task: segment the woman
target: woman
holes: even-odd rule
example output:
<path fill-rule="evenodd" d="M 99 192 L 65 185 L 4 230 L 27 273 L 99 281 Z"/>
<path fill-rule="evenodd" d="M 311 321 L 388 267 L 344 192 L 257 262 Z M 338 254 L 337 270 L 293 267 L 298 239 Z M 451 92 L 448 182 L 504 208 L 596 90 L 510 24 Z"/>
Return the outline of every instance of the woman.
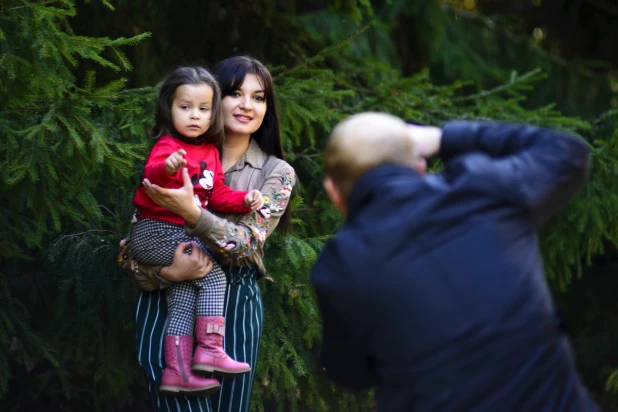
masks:
<path fill-rule="evenodd" d="M 269 209 L 261 214 L 254 212 L 248 215 L 231 214 L 222 218 L 198 207 L 194 202 L 192 186 L 187 173 L 182 173 L 186 183 L 181 189 L 165 189 L 144 181 L 147 192 L 154 201 L 186 219 L 185 231 L 188 235 L 197 237 L 213 251 L 218 252 L 228 281 L 225 309 L 226 323 L 224 349 L 238 361 L 250 363 L 252 372 L 233 379 L 222 379 L 220 391 L 209 397 L 168 397 L 160 395 L 157 390 L 163 366 L 162 353 L 162 339 L 167 315 L 164 294 L 159 290 L 141 293 L 137 306 L 136 321 L 136 335 L 139 361 L 148 378 L 149 390 L 156 410 L 168 411 L 248 411 L 262 332 L 263 306 L 257 280 L 264 276 L 263 245 L 266 238 L 275 229 L 285 233 L 291 220 L 287 206 L 295 179 L 294 169 L 285 162 L 281 143 L 278 118 L 275 105 L 274 87 L 270 73 L 259 61 L 245 56 L 237 56 L 222 61 L 213 70 L 222 90 L 222 107 L 224 115 L 225 141 L 221 149 L 222 165 L 225 172 L 225 184 L 236 190 L 260 190 Z M 164 288 L 173 282 L 202 277 L 210 270 L 209 258 L 195 243 L 178 246 L 171 266 L 162 268 L 140 266 L 133 268 L 137 277 L 155 280 L 157 288 Z M 191 255 L 183 252 L 190 245 L 192 249 Z"/>

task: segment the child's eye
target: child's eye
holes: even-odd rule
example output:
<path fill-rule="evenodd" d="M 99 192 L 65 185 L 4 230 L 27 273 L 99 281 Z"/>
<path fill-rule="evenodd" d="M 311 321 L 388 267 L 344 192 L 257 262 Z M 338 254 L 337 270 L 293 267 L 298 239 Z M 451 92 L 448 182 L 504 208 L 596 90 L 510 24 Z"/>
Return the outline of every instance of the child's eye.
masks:
<path fill-rule="evenodd" d="M 188 105 L 181 105 L 181 109 L 185 110 L 188 109 Z"/>
<path fill-rule="evenodd" d="M 207 111 L 210 109 L 207 107 L 201 107 L 200 110 L 203 111 Z"/>

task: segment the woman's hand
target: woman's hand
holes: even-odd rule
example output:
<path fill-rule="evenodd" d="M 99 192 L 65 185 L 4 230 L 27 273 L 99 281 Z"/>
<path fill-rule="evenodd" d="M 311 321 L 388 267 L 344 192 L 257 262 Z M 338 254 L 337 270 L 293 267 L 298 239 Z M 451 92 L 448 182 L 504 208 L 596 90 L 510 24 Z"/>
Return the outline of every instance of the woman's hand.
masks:
<path fill-rule="evenodd" d="M 211 271 L 213 264 L 210 258 L 195 241 L 180 243 L 173 256 L 173 261 L 171 265 L 163 268 L 159 271 L 160 276 L 173 283 L 189 280 L 199 279 L 204 277 Z M 192 249 L 190 254 L 184 253 L 190 246 Z"/>
<path fill-rule="evenodd" d="M 195 203 L 194 198 L 193 186 L 189 177 L 188 169 L 182 168 L 183 187 L 176 189 L 172 189 L 164 188 L 152 183 L 147 179 L 143 179 L 143 184 L 149 197 L 160 206 L 164 207 L 182 217 L 188 225 L 192 227 L 197 224 L 201 214 L 201 208 Z"/>

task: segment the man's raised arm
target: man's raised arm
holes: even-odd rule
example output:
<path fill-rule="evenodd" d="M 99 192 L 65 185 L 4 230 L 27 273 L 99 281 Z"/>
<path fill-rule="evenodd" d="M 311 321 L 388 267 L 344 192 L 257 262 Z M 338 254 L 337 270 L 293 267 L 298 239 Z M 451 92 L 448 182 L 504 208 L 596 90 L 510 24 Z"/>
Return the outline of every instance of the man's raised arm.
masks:
<path fill-rule="evenodd" d="M 589 149 L 586 143 L 579 138 L 553 130 L 524 125 L 487 122 L 454 121 L 445 124 L 436 144 L 436 135 L 417 133 L 421 137 L 414 137 L 414 131 L 420 126 L 410 126 L 415 144 L 422 150 L 426 146 L 435 152 L 425 154 L 438 154 L 447 164 L 462 155 L 477 152 L 480 156 L 467 156 L 463 162 L 462 172 L 476 173 L 479 179 L 479 185 L 494 184 L 502 194 L 527 208 L 538 225 L 543 224 L 581 188 L 587 179 L 590 163 Z"/>

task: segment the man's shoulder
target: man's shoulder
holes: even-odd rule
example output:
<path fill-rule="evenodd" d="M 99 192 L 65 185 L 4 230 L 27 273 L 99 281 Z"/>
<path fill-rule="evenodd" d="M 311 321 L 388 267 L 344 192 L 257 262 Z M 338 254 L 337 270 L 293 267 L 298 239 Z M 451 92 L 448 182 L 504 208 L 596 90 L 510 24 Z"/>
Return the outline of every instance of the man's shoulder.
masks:
<path fill-rule="evenodd" d="M 372 261 L 371 256 L 371 251 L 365 250 L 364 243 L 360 237 L 360 233 L 348 225 L 346 225 L 338 231 L 336 235 L 327 242 L 319 256 L 312 273 L 316 276 L 323 274 L 330 276 L 345 278 L 352 272 L 360 275 L 359 271 L 365 267 L 365 263 Z"/>
<path fill-rule="evenodd" d="M 362 230 L 357 222 L 353 225 L 346 222 L 328 242 L 325 246 L 325 250 L 328 250 L 330 254 L 333 258 L 338 258 L 340 259 L 348 256 L 358 248 L 359 244 L 359 238 L 362 234 Z"/>
<path fill-rule="evenodd" d="M 342 231 L 340 230 L 330 239 L 326 242 L 319 255 L 315 265 L 314 264 L 314 269 L 318 268 L 322 268 L 329 265 L 340 263 L 345 252 L 342 248 L 345 249 L 347 244 L 341 239 L 341 235 Z"/>

